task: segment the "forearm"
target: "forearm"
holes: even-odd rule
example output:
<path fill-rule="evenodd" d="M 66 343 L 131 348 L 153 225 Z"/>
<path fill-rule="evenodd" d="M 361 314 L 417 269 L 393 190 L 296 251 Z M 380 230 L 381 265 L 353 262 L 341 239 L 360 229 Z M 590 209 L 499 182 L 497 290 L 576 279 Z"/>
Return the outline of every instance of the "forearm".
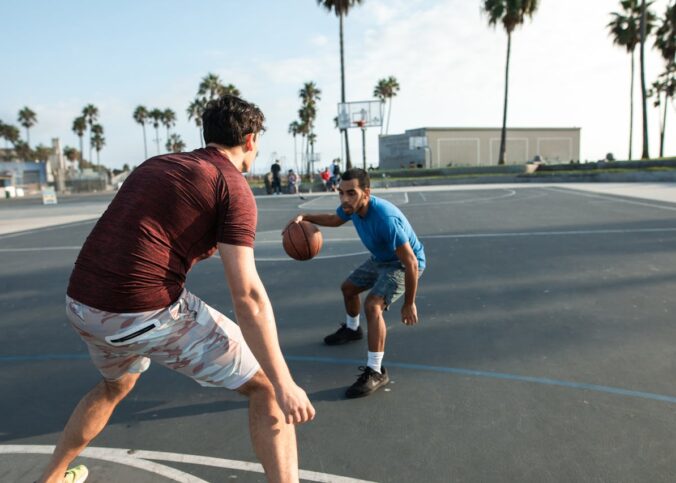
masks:
<path fill-rule="evenodd" d="M 235 315 L 246 342 L 267 376 L 276 389 L 292 382 L 292 378 L 283 356 L 278 342 L 276 326 L 272 309 L 266 293 L 251 294 L 238 300 L 233 300 L 235 305 Z"/>
<path fill-rule="evenodd" d="M 311 214 L 303 213 L 301 215 L 303 220 L 304 220 L 317 225 L 329 227 L 336 227 L 341 225 L 345 222 L 336 215 L 331 213 L 315 213 Z"/>
<path fill-rule="evenodd" d="M 418 263 L 410 264 L 405 266 L 405 286 L 404 303 L 408 305 L 414 304 L 417 290 L 418 280 Z"/>

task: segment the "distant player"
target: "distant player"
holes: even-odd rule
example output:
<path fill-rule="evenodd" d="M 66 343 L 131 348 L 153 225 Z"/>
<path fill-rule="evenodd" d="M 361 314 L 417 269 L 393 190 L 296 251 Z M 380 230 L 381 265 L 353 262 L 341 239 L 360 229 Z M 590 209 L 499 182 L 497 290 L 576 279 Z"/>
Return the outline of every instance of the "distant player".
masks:
<path fill-rule="evenodd" d="M 75 264 L 66 296 L 66 312 L 71 323 L 85 343 L 103 379 L 77 405 L 64 430 L 40 482 L 84 481 L 88 472 L 81 465 L 66 472 L 67 465 L 102 431 L 116 406 L 131 390 L 152 361 L 192 378 L 203 386 L 220 387 L 238 391 L 249 399 L 249 421 L 252 444 L 270 482 L 298 482 L 298 466 L 294 424 L 312 420 L 315 412 L 304 391 L 294 383 L 279 347 L 272 307 L 256 269 L 253 251 L 257 214 L 255 200 L 242 172 L 247 172 L 256 156 L 264 118 L 258 107 L 234 96 L 225 96 L 208 104 L 201 119 L 207 147 L 190 152 L 161 155 L 147 160 L 131 173 L 85 242 Z M 193 265 L 219 251 L 239 326 L 184 288 L 187 273 Z M 216 424 L 213 435 L 216 442 L 223 435 Z"/>
<path fill-rule="evenodd" d="M 371 257 L 348 276 L 341 286 L 347 315 L 346 321 L 337 331 L 323 339 L 327 345 L 338 345 L 362 339 L 363 333 L 360 324 L 361 292 L 371 289 L 363 304 L 368 326 L 368 361 L 357 381 L 347 389 L 346 396 L 352 398 L 367 396 L 389 382 L 388 374 L 382 363 L 385 348 L 386 328 L 383 312 L 403 294 L 404 302 L 401 311 L 402 322 L 407 325 L 415 325 L 418 321 L 417 309 L 415 303 L 418 281 L 425 267 L 425 255 L 423 246 L 403 213 L 393 204 L 370 194 L 370 181 L 368 173 L 362 169 L 354 168 L 343 173 L 338 188 L 340 203 L 335 214 L 299 214 L 291 223 L 305 220 L 321 226 L 338 227 L 351 220 L 362 242 L 371 253 Z"/>

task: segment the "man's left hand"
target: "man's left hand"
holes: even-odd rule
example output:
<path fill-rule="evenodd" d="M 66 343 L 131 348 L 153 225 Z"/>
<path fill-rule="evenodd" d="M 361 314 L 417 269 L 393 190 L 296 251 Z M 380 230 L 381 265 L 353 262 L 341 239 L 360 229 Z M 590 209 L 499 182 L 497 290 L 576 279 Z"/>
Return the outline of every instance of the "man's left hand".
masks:
<path fill-rule="evenodd" d="M 404 304 L 401 311 L 402 318 L 402 322 L 406 325 L 414 325 L 418 323 L 417 309 L 415 303 L 408 305 L 409 304 Z"/>

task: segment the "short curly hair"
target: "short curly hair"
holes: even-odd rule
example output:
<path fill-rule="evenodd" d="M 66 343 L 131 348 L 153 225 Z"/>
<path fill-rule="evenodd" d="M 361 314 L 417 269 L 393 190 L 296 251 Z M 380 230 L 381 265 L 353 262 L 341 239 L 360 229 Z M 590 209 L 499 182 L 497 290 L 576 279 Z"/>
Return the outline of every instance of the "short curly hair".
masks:
<path fill-rule="evenodd" d="M 214 143 L 229 147 L 234 147 L 244 144 L 246 135 L 258 133 L 265 130 L 264 125 L 265 118 L 261 110 L 254 104 L 233 95 L 225 95 L 217 99 L 208 102 L 202 116 L 203 135 L 206 143 Z"/>
<path fill-rule="evenodd" d="M 370 188 L 370 178 L 368 172 L 360 168 L 352 168 L 345 171 L 341 176 L 341 180 L 347 181 L 356 179 L 358 181 L 358 185 L 360 189 Z"/>

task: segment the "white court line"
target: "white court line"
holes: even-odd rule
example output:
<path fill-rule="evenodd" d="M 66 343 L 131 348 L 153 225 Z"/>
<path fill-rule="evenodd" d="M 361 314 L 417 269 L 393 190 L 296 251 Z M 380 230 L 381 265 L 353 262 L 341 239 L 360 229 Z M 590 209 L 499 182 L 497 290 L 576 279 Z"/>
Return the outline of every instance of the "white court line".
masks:
<path fill-rule="evenodd" d="M 129 450 L 122 449 L 89 447 L 85 449 L 81 454 L 81 456 L 94 459 L 101 460 L 136 468 L 150 472 L 167 478 L 173 481 L 185 483 L 209 483 L 204 480 L 170 467 L 142 459 L 138 459 L 128 453 Z M 0 454 L 46 454 L 51 455 L 54 450 L 54 446 L 44 445 L 0 445 Z"/>
<path fill-rule="evenodd" d="M 90 447 L 82 452 L 80 456 L 112 462 L 138 468 L 164 476 L 178 482 L 191 483 L 208 483 L 206 481 L 172 468 L 146 460 L 151 460 L 192 464 L 259 473 L 264 473 L 262 465 L 256 463 L 195 455 L 165 452 L 112 448 Z M 374 483 L 368 481 L 330 474 L 304 470 L 299 470 L 300 479 L 307 481 L 326 483 Z M 0 445 L 0 454 L 52 454 L 55 446 L 45 445 Z"/>
<path fill-rule="evenodd" d="M 423 202 L 427 202 L 427 199 L 422 192 L 418 192 L 419 196 L 423 199 Z"/>
<path fill-rule="evenodd" d="M 422 203 L 411 203 L 410 206 L 412 207 L 427 206 L 432 206 L 450 204 L 462 204 L 476 202 L 497 200 L 511 197 L 516 195 L 516 190 L 507 190 L 508 192 L 502 195 L 485 197 L 464 199 L 458 200 L 438 201 Z"/>
<path fill-rule="evenodd" d="M 621 203 L 625 203 L 662 209 L 672 211 L 676 211 L 676 207 L 656 204 L 625 199 L 617 197 L 617 195 L 611 195 L 593 194 L 579 191 L 573 188 L 555 187 L 548 187 L 549 190 L 559 193 L 569 194 L 599 199 Z"/>
<path fill-rule="evenodd" d="M 53 231 L 51 230 L 61 229 L 65 227 L 71 227 L 83 225 L 89 223 L 98 219 L 98 216 L 83 221 L 77 222 L 68 223 L 37 228 L 16 232 L 4 234 L 0 234 L 0 239 L 4 239 L 31 234 L 36 232 Z"/>
<path fill-rule="evenodd" d="M 403 204 L 408 204 L 409 202 L 408 192 L 404 192 L 404 200 L 405 200 Z"/>
<path fill-rule="evenodd" d="M 81 246 L 58 246 L 54 247 L 48 247 L 26 248 L 0 248 L 0 253 L 7 252 L 25 252 L 48 251 L 71 250 L 78 250 L 82 248 Z"/>
<path fill-rule="evenodd" d="M 546 236 L 563 236 L 578 235 L 621 234 L 644 233 L 676 232 L 676 228 L 665 227 L 665 228 L 626 229 L 579 230 L 559 231 L 523 232 L 487 233 L 465 234 L 456 234 L 430 235 L 420 236 L 421 239 L 442 239 L 465 238 L 488 238 L 511 237 Z"/>

